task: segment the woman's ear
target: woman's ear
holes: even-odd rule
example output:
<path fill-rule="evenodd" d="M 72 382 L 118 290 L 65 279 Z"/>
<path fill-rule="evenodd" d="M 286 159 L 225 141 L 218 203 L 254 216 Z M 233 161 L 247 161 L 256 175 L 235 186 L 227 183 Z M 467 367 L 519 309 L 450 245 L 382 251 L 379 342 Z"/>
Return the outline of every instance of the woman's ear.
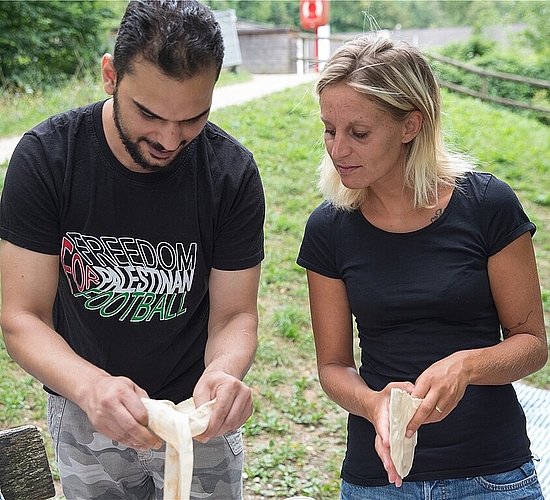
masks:
<path fill-rule="evenodd" d="M 113 57 L 111 54 L 106 54 L 102 56 L 101 65 L 101 71 L 104 91 L 109 95 L 113 95 L 115 90 L 116 84 L 116 73 L 114 68 Z"/>
<path fill-rule="evenodd" d="M 410 113 L 404 121 L 403 135 L 402 139 L 403 143 L 408 143 L 414 139 L 419 133 L 422 127 L 423 121 L 423 117 L 420 111 L 416 110 Z"/>

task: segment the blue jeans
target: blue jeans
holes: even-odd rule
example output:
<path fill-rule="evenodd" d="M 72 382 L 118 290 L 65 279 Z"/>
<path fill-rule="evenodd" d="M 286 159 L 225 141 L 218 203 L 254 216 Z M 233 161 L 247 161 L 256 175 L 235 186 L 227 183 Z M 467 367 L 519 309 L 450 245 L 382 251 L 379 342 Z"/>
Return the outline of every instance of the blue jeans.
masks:
<path fill-rule="evenodd" d="M 386 486 L 372 487 L 358 486 L 342 481 L 340 500 L 447 500 L 544 500 L 533 462 L 531 461 L 516 469 L 508 472 L 477 477 L 419 482 L 404 482 L 399 489 L 392 484 Z"/>

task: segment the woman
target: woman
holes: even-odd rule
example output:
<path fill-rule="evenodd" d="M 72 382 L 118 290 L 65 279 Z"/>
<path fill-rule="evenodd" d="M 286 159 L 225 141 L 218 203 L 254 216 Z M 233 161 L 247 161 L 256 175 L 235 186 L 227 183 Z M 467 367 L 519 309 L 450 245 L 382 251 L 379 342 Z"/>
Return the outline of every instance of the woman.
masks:
<path fill-rule="evenodd" d="M 538 370 L 545 364 L 548 354 L 539 282 L 531 237 L 535 230 L 510 187 L 489 174 L 475 172 L 471 161 L 446 149 L 442 136 L 439 88 L 433 73 L 419 51 L 408 44 L 381 38 L 362 37 L 344 44 L 326 63 L 317 86 L 327 152 L 320 168 L 320 186 L 327 200 L 310 215 L 297 263 L 306 268 L 320 381 L 327 394 L 349 413 L 348 444 L 342 471 L 342 500 L 408 498 L 497 499 L 506 490 L 508 498 L 539 499 L 543 498 L 531 458 L 524 415 L 511 383 Z M 412 470 L 403 482 L 389 454 L 389 400 L 391 388 L 400 388 L 423 401 L 407 426 L 407 437 L 419 432 Z M 353 317 L 356 323 L 361 347 L 361 366 L 357 372 L 353 352 Z"/>

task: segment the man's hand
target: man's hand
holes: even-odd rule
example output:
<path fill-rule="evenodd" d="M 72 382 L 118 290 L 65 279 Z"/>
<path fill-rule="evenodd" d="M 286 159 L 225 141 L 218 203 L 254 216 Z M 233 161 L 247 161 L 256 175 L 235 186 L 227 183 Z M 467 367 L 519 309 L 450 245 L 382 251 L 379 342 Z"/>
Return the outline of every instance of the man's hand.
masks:
<path fill-rule="evenodd" d="M 248 386 L 238 379 L 220 370 L 211 370 L 207 369 L 196 385 L 193 397 L 197 407 L 215 398 L 216 400 L 207 430 L 202 434 L 194 438 L 204 444 L 213 438 L 235 430 L 241 427 L 253 413 L 253 406 L 251 390 Z"/>
<path fill-rule="evenodd" d="M 91 390 L 83 401 L 77 402 L 86 413 L 92 425 L 97 431 L 114 440 L 138 450 L 157 449 L 161 447 L 162 441 L 147 429 L 148 419 L 147 411 L 141 401 L 142 397 L 148 398 L 147 393 L 128 378 L 124 377 L 114 377 L 106 375 L 98 378 L 91 386 Z"/>

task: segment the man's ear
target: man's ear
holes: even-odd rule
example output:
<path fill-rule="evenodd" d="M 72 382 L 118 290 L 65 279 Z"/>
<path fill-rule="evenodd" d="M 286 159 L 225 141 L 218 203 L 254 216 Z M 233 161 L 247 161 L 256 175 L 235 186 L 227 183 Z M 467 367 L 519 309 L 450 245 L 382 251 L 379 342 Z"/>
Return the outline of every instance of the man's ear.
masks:
<path fill-rule="evenodd" d="M 113 57 L 111 54 L 106 54 L 102 56 L 101 65 L 101 71 L 104 91 L 109 95 L 113 95 L 115 90 L 116 84 L 116 73 L 114 68 Z"/>
<path fill-rule="evenodd" d="M 416 110 L 410 113 L 408 117 L 404 121 L 403 135 L 402 139 L 403 143 L 408 143 L 414 139 L 419 133 L 422 127 L 423 121 L 423 117 L 420 111 Z"/>

